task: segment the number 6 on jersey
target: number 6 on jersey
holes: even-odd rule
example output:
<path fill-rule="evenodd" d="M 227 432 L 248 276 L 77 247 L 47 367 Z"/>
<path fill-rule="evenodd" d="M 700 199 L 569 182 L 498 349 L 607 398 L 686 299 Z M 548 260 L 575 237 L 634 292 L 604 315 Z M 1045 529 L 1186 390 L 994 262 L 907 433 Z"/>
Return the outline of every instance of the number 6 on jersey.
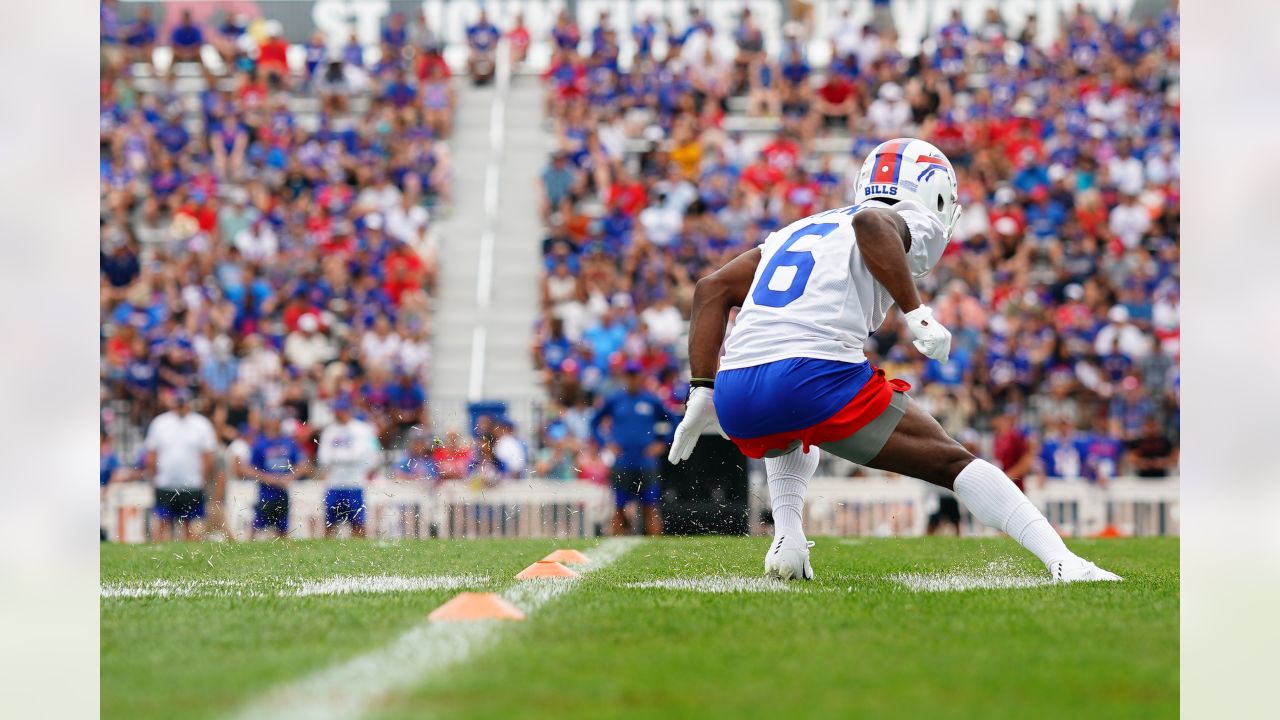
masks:
<path fill-rule="evenodd" d="M 791 247 L 802 238 L 812 235 L 823 237 L 840 227 L 837 223 L 812 223 L 796 231 L 774 254 L 761 274 L 752 295 L 752 300 L 758 305 L 770 307 L 785 307 L 803 294 L 815 264 L 812 251 L 791 251 Z"/>

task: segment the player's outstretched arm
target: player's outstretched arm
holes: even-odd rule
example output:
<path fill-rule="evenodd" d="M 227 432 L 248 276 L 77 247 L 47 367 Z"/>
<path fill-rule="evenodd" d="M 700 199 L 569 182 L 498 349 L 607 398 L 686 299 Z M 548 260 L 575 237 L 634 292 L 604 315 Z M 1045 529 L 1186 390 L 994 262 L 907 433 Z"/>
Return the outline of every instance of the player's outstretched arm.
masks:
<path fill-rule="evenodd" d="M 911 236 L 905 220 L 897 213 L 888 209 L 870 208 L 854 214 L 852 223 L 860 253 L 872 275 L 888 292 L 903 313 L 911 312 L 922 304 L 907 261 L 907 253 L 911 244 Z"/>
<path fill-rule="evenodd" d="M 671 463 L 679 463 L 690 456 L 700 436 L 705 430 L 712 429 L 721 432 L 715 412 L 710 384 L 718 370 L 719 350 L 723 342 L 730 310 L 745 301 L 761 257 L 760 248 L 754 248 L 743 253 L 712 274 L 698 281 L 694 294 L 689 336 L 689 352 L 691 373 L 694 386 L 687 401 L 685 415 L 675 431 L 668 458 Z"/>
<path fill-rule="evenodd" d="M 873 208 L 856 213 L 853 218 L 853 226 L 861 256 L 871 274 L 888 292 L 903 313 L 913 338 L 913 345 L 924 355 L 944 363 L 948 360 L 951 341 L 951 333 L 933 318 L 932 309 L 922 304 L 907 259 L 912 240 L 906 221 L 896 212 L 886 209 Z"/>

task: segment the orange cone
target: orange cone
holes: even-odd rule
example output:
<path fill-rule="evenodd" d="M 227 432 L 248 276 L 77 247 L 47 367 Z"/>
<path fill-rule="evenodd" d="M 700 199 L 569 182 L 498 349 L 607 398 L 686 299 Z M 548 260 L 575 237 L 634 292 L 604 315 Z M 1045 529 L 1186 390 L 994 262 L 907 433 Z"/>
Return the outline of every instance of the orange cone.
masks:
<path fill-rule="evenodd" d="M 495 593 L 462 592 L 429 614 L 429 620 L 451 622 L 487 620 L 525 620 L 525 615 L 519 609 Z"/>
<path fill-rule="evenodd" d="M 543 558 L 543 561 L 553 561 L 568 565 L 589 564 L 591 561 L 587 556 L 575 549 L 558 549 Z"/>
<path fill-rule="evenodd" d="M 555 578 L 566 578 L 577 577 L 578 573 L 568 568 L 556 561 L 540 560 L 531 565 L 516 575 L 516 579 Z"/>

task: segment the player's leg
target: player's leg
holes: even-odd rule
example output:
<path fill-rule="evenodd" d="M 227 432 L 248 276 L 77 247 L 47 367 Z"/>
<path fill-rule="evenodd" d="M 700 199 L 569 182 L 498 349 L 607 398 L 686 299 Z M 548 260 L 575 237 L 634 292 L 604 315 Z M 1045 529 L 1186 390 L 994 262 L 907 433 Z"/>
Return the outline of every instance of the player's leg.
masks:
<path fill-rule="evenodd" d="M 172 519 L 172 512 L 170 497 L 172 491 L 156 488 L 153 515 L 154 520 L 153 525 L 152 539 L 156 542 L 166 542 L 171 539 L 173 530 Z"/>
<path fill-rule="evenodd" d="M 326 491 L 325 502 L 325 519 L 324 538 L 333 538 L 336 534 L 338 525 L 340 521 L 339 516 L 339 510 L 340 494 L 337 488 L 331 488 Z"/>
<path fill-rule="evenodd" d="M 364 492 L 361 488 L 350 491 L 350 496 L 348 500 L 348 506 L 347 517 L 352 529 L 352 536 L 355 538 L 364 538 L 366 535 L 366 517 L 364 501 Z"/>
<path fill-rule="evenodd" d="M 204 520 L 206 513 L 206 497 L 203 489 L 185 491 L 184 516 L 184 522 L 185 536 L 187 540 L 205 540 L 205 524 Z"/>
<path fill-rule="evenodd" d="M 630 471 L 615 469 L 610 474 L 610 481 L 614 495 L 615 507 L 611 522 L 611 534 L 615 536 L 627 534 L 628 526 L 628 508 L 636 498 L 635 492 L 633 492 L 634 480 Z"/>
<path fill-rule="evenodd" d="M 662 519 L 658 505 L 661 496 L 660 483 L 656 472 L 646 470 L 643 474 L 644 480 L 644 486 L 640 495 L 641 510 L 644 529 L 647 535 L 655 536 L 662 534 Z"/>
<path fill-rule="evenodd" d="M 1069 550 L 1052 525 L 1001 470 L 988 462 L 977 458 L 944 431 L 934 418 L 908 399 L 904 415 L 878 453 L 864 464 L 870 467 L 915 477 L 954 491 L 974 516 L 989 526 L 1002 530 L 1039 558 L 1058 580 L 1106 580 L 1119 578 L 1079 558 Z"/>
<path fill-rule="evenodd" d="M 811 447 L 807 453 L 798 445 L 794 448 L 771 457 L 766 455 L 765 462 L 774 526 L 774 541 L 765 557 L 765 576 L 783 579 L 812 579 L 814 574 L 809 559 L 809 544 L 803 530 L 803 509 L 808 484 L 818 466 L 820 450 Z"/>

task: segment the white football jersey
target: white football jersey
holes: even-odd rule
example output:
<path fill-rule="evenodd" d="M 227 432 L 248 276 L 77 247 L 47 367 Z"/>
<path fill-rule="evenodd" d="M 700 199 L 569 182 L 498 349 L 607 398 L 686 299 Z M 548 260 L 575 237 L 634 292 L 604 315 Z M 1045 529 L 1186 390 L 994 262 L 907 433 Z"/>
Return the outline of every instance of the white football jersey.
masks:
<path fill-rule="evenodd" d="M 761 245 L 762 255 L 750 290 L 727 340 L 720 369 L 749 367 L 784 359 L 802 357 L 855 363 L 865 361 L 864 345 L 870 334 L 880 326 L 894 301 L 868 269 L 860 253 L 852 226 L 853 216 L 862 209 L 891 206 L 877 199 L 827 211 L 804 218 L 770 234 Z M 916 203 L 901 201 L 891 207 L 906 220 L 913 239 L 907 263 L 934 267 L 948 242 L 941 221 Z"/>
<path fill-rule="evenodd" d="M 369 473 L 377 464 L 380 447 L 375 431 L 369 424 L 352 418 L 348 423 L 333 422 L 322 431 L 317 452 L 317 461 L 320 466 L 327 469 L 327 485 L 331 488 L 355 489 L 365 487 Z"/>

